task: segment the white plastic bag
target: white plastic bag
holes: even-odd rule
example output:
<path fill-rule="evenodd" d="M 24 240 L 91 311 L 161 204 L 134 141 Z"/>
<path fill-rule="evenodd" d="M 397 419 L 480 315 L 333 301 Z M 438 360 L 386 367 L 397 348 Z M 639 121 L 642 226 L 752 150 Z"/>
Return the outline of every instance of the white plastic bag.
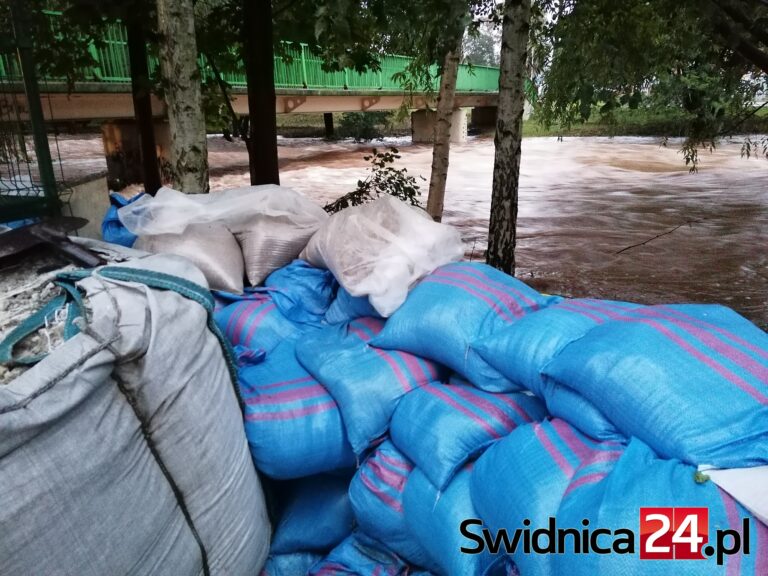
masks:
<path fill-rule="evenodd" d="M 146 197 L 120 209 L 118 215 L 123 224 L 136 235 L 180 234 L 191 224 L 217 224 L 225 226 L 234 234 L 242 249 L 246 273 L 251 284 L 259 285 L 269 273 L 288 263 L 300 253 L 312 235 L 328 217 L 322 208 L 291 189 L 274 185 L 244 187 L 208 194 L 189 195 L 165 187 L 160 189 L 154 198 Z"/>
<path fill-rule="evenodd" d="M 464 251 L 460 235 L 456 229 L 447 225 L 436 223 L 421 209 L 410 206 L 391 196 L 383 196 L 374 202 L 346 209 L 332 216 L 314 235 L 300 257 L 319 267 L 328 268 L 344 288 L 354 296 L 368 296 L 371 304 L 384 317 L 391 315 L 404 301 L 410 288 L 414 283 L 440 266 L 462 258 Z"/>

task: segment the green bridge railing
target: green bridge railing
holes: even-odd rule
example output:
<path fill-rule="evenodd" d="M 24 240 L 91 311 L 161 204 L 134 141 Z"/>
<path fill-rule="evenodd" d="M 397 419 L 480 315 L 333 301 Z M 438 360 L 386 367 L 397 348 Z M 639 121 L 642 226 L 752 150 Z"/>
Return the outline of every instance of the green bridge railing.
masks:
<path fill-rule="evenodd" d="M 339 72 L 327 72 L 322 69 L 322 59 L 315 55 L 307 45 L 302 44 L 297 48 L 295 44 L 286 43 L 283 50 L 286 57 L 275 56 L 275 84 L 277 88 L 327 90 L 385 90 L 402 91 L 399 81 L 393 80 L 393 76 L 405 70 L 410 61 L 409 57 L 388 55 L 381 58 L 379 71 L 370 71 L 362 73 L 347 69 Z M 88 49 L 96 64 L 88 69 L 79 71 L 83 81 L 110 84 L 130 83 L 130 70 L 127 45 L 127 31 L 121 23 L 107 25 L 105 34 L 98 46 L 90 45 Z M 498 88 L 499 69 L 493 67 L 461 65 L 457 81 L 457 92 L 496 92 Z M 1 55 L 0 60 L 0 79 L 10 81 L 20 79 L 21 75 L 14 55 Z M 246 88 L 246 80 L 244 72 L 221 73 L 225 80 L 235 88 Z M 206 77 L 213 78 L 212 69 L 201 59 L 201 68 Z M 155 70 L 158 65 L 156 58 L 149 58 L 150 70 Z M 56 13 L 51 12 L 52 26 L 56 26 Z M 55 81 L 63 79 L 45 78 L 44 81 Z"/>

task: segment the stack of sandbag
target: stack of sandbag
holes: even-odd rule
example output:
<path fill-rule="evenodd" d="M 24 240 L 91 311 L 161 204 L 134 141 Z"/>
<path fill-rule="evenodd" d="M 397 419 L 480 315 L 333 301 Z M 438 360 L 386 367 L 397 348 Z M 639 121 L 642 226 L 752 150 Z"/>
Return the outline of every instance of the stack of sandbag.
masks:
<path fill-rule="evenodd" d="M 176 574 L 254 574 L 260 571 L 267 556 L 270 532 L 262 490 L 243 435 L 231 352 L 212 320 L 213 301 L 203 276 L 185 260 L 172 256 L 153 256 L 119 265 L 66 273 L 58 281 L 68 296 L 29 318 L 0 345 L 16 363 L 30 361 L 14 354 L 14 342 L 55 315 L 67 316 L 66 342 L 0 390 L 0 574 L 77 574 L 81 575 Z"/>
<path fill-rule="evenodd" d="M 645 573 L 638 555 L 615 555 L 533 554 L 521 550 L 467 554 L 460 549 L 477 544 L 460 530 L 464 520 L 477 518 L 489 531 L 546 528 L 554 517 L 563 528 L 636 528 L 640 506 L 707 507 L 713 511 L 711 529 L 741 529 L 743 517 L 750 523 L 750 558 L 727 557 L 721 566 L 712 558 L 691 565 L 691 574 L 759 575 L 768 567 L 764 501 L 746 481 L 767 462 L 768 336 L 732 311 L 716 306 L 643 306 L 631 303 L 544 296 L 516 279 L 482 264 L 445 261 L 421 269 L 399 245 L 369 254 L 349 241 L 330 241 L 358 229 L 366 214 L 349 211 L 344 218 L 329 219 L 304 252 L 319 266 L 299 260 L 272 273 L 263 288 L 247 289 L 243 295 L 218 294 L 217 322 L 235 347 L 244 402 L 246 434 L 256 466 L 269 477 L 278 504 L 278 530 L 288 534 L 292 510 L 312 508 L 333 524 L 302 528 L 307 538 L 276 537 L 265 573 L 351 574 L 526 575 Z M 394 253 L 407 274 L 388 274 Z M 371 225 L 371 246 L 388 236 Z M 368 275 L 377 277 L 378 291 L 370 284 L 357 284 Z M 334 478 L 336 492 L 327 490 L 328 478 Z"/>
<path fill-rule="evenodd" d="M 154 253 L 172 253 L 188 258 L 203 272 L 212 288 L 241 294 L 244 286 L 244 275 L 252 286 L 259 286 L 270 273 L 292 261 L 304 248 L 311 237 L 328 217 L 322 208 L 290 189 L 274 185 L 240 187 L 210 194 L 185 194 L 165 187 L 160 189 L 154 197 L 146 196 L 118 210 L 119 219 L 129 232 L 138 236 L 135 248 Z"/>

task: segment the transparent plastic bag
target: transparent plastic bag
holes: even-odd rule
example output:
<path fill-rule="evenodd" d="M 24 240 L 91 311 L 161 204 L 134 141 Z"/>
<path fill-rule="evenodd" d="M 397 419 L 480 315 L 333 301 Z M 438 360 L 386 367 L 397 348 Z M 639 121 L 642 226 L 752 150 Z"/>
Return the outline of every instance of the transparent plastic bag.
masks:
<path fill-rule="evenodd" d="M 191 224 L 219 224 L 227 227 L 235 236 L 242 249 L 246 273 L 251 284 L 259 285 L 269 273 L 289 263 L 299 254 L 313 234 L 328 217 L 322 208 L 291 189 L 274 185 L 237 188 L 215 193 L 191 195 L 162 187 L 154 198 L 144 198 L 118 211 L 119 218 L 130 231 L 139 235 L 180 234 Z"/>
<path fill-rule="evenodd" d="M 459 231 L 447 225 L 436 223 L 421 209 L 410 206 L 391 196 L 383 196 L 374 202 L 346 209 L 330 217 L 310 240 L 300 257 L 316 266 L 330 269 L 338 281 L 352 296 L 368 296 L 371 304 L 384 317 L 391 315 L 404 301 L 410 288 L 414 283 L 440 266 L 462 258 L 464 251 Z"/>

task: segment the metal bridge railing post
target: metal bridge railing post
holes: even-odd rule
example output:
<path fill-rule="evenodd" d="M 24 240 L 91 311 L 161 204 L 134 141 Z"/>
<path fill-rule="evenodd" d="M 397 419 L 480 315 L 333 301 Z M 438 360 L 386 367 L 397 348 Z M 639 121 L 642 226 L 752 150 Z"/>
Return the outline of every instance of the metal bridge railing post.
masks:
<path fill-rule="evenodd" d="M 40 177 L 46 199 L 46 211 L 52 214 L 60 213 L 60 205 L 58 199 L 57 188 L 45 126 L 45 121 L 42 108 L 36 70 L 32 50 L 32 43 L 24 22 L 25 12 L 21 0 L 12 0 L 10 4 L 11 15 L 19 60 L 23 78 L 30 120 L 32 124 L 34 143 Z"/>

